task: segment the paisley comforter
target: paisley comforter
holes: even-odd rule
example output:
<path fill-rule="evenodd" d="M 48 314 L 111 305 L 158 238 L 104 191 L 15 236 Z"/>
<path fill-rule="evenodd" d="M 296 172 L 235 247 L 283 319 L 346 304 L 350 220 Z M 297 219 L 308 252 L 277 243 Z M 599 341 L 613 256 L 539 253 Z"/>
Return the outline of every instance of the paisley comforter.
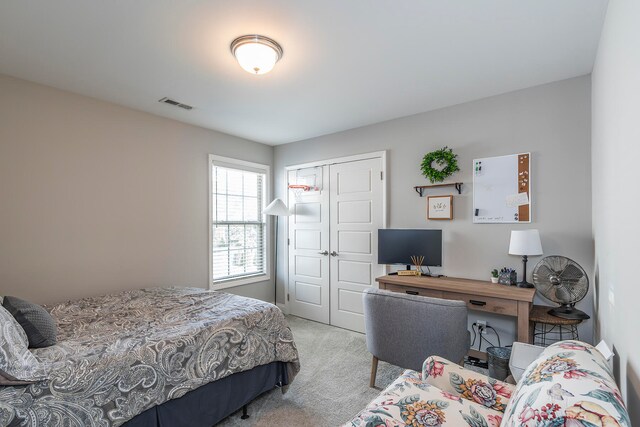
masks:
<path fill-rule="evenodd" d="M 154 288 L 126 292 L 64 303 L 48 308 L 59 326 L 58 345 L 32 351 L 49 371 L 49 379 L 31 385 L 0 387 L 0 426 L 10 425 L 118 426 L 149 408 L 175 398 L 201 386 L 232 374 L 276 361 L 287 362 L 290 381 L 299 370 L 298 354 L 291 332 L 281 311 L 274 305 L 248 298 L 196 288 Z"/>

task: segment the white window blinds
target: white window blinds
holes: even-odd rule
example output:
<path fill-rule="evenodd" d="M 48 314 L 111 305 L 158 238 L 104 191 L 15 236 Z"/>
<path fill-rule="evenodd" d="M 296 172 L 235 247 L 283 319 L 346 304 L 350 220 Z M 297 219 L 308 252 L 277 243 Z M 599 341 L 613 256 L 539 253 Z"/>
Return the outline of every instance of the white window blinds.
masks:
<path fill-rule="evenodd" d="M 266 274 L 266 244 L 265 240 L 266 226 L 263 212 L 266 188 L 266 172 L 240 166 L 221 164 L 214 161 L 212 167 L 212 277 L 213 283 L 234 279 Z"/>

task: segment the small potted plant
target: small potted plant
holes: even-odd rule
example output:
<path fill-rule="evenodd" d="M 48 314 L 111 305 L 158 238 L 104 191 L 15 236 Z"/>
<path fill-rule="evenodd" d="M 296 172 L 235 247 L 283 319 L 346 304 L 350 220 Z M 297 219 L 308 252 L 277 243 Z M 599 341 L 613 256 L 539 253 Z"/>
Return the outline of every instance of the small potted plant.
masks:
<path fill-rule="evenodd" d="M 498 283 L 499 279 L 499 273 L 498 269 L 493 269 L 491 272 L 491 282 L 494 283 Z"/>

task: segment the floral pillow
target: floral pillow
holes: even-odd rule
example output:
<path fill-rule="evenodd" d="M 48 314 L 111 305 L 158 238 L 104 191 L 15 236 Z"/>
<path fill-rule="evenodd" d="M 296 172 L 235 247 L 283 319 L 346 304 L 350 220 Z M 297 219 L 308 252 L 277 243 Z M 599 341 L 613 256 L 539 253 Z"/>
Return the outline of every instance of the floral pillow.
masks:
<path fill-rule="evenodd" d="M 443 358 L 431 355 L 423 364 L 422 374 L 424 381 L 438 388 L 444 392 L 470 400 L 491 409 L 504 412 L 515 386 L 466 369 Z"/>
<path fill-rule="evenodd" d="M 544 350 L 536 361 L 526 369 L 506 410 L 503 426 L 533 427 L 570 425 L 585 426 L 630 427 L 631 423 L 620 394 L 606 361 L 596 348 L 580 341 L 564 341 L 552 345 Z"/>
<path fill-rule="evenodd" d="M 342 427 L 457 427 L 461 426 L 484 427 L 499 427 L 502 420 L 502 413 L 463 398 L 441 390 L 424 382 L 418 372 L 407 370 L 389 386 L 351 421 Z"/>
<path fill-rule="evenodd" d="M 44 367 L 28 349 L 28 340 L 24 331 L 14 318 L 4 307 L 0 306 L 0 385 L 19 384 L 23 383 L 27 381 L 33 382 L 42 380 L 47 378 L 47 373 Z"/>

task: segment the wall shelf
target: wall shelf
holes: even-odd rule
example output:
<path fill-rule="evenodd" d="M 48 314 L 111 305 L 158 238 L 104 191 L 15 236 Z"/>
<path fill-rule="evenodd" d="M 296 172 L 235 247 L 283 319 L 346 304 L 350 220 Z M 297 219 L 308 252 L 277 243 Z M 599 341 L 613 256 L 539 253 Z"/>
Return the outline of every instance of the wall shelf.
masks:
<path fill-rule="evenodd" d="M 422 197 L 424 196 L 424 191 L 431 188 L 444 187 L 454 186 L 459 194 L 461 194 L 462 184 L 464 183 L 458 182 L 454 183 L 434 184 L 430 185 L 416 186 L 414 188 L 417 193 Z"/>

